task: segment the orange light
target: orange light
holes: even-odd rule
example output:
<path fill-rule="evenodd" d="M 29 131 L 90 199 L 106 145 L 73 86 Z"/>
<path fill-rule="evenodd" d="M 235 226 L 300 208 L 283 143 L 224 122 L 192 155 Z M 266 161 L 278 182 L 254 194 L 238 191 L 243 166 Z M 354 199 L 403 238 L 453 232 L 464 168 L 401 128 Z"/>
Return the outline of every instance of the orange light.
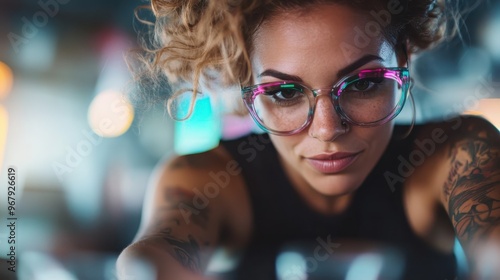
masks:
<path fill-rule="evenodd" d="M 481 116 L 485 118 L 498 128 L 500 131 L 500 98 L 494 99 L 481 99 L 477 104 L 472 110 L 465 111 L 464 114 Z"/>
<path fill-rule="evenodd" d="M 130 127 L 134 118 L 134 112 L 133 107 L 127 98 L 120 92 L 110 90 L 99 93 L 94 99 L 89 107 L 88 116 L 89 125 L 96 134 L 103 137 L 117 137 L 125 133 Z"/>
<path fill-rule="evenodd" d="M 8 128 L 8 114 L 5 108 L 1 105 L 0 106 L 0 166 L 3 166 L 4 160 L 4 154 L 6 143 Z"/>
<path fill-rule="evenodd" d="M 6 97 L 10 92 L 12 88 L 13 84 L 14 77 L 12 71 L 8 65 L 0 61 L 0 99 L 2 99 Z"/>

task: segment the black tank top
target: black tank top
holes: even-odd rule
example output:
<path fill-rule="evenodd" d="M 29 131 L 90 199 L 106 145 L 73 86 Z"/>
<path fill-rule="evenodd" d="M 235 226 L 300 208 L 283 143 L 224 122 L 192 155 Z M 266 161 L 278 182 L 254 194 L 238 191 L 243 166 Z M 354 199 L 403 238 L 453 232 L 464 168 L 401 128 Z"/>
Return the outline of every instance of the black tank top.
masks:
<path fill-rule="evenodd" d="M 308 279 L 346 279 L 347 274 L 357 260 L 359 265 L 361 254 L 344 253 L 355 251 L 356 242 L 365 242 L 376 245 L 373 250 L 383 255 L 382 276 L 378 279 L 430 279 L 451 280 L 456 278 L 456 260 L 454 254 L 446 254 L 436 251 L 415 235 L 410 226 L 404 210 L 403 201 L 402 182 L 395 180 L 389 184 L 387 180 L 388 172 L 397 175 L 402 156 L 407 159 L 413 148 L 413 140 L 419 128 L 418 125 L 409 137 L 403 140 L 395 139 L 391 140 L 386 150 L 376 166 L 356 192 L 347 209 L 341 215 L 324 215 L 316 212 L 307 205 L 292 186 L 279 163 L 277 153 L 267 135 L 251 135 L 234 140 L 220 142 L 242 167 L 242 173 L 248 189 L 253 215 L 253 234 L 237 268 L 224 279 L 239 279 L 258 280 L 277 279 L 277 257 L 284 252 L 300 253 L 302 257 L 302 265 L 293 265 L 285 271 L 284 279 L 306 279 L 301 276 L 304 271 L 308 274 Z M 395 126 L 394 135 L 401 135 L 407 128 Z"/>

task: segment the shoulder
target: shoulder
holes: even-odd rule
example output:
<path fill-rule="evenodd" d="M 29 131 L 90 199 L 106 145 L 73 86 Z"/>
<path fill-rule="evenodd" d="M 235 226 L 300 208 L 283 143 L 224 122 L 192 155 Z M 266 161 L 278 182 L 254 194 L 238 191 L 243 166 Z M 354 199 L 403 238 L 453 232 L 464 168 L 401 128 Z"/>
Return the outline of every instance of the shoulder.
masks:
<path fill-rule="evenodd" d="M 444 199 L 443 195 L 450 191 L 442 187 L 451 187 L 446 182 L 451 171 L 465 164 L 470 164 L 474 161 L 478 161 L 483 155 L 488 154 L 491 160 L 498 159 L 498 148 L 500 144 L 500 134 L 498 129 L 485 119 L 473 116 L 461 116 L 439 122 L 428 123 L 421 126 L 415 134 L 413 141 L 413 148 L 409 156 L 410 157 L 417 155 L 425 158 L 424 162 L 420 168 L 424 170 L 428 179 L 433 179 L 432 185 L 438 190 L 444 190 L 439 199 Z"/>
<path fill-rule="evenodd" d="M 422 127 L 415 138 L 414 145 L 415 148 L 424 150 L 428 156 L 438 163 L 444 168 L 450 169 L 467 166 L 471 164 L 482 164 L 481 159 L 487 156 L 490 163 L 499 159 L 500 135 L 499 129 L 483 118 L 474 116 L 460 116 L 455 118 L 440 122 L 430 123 Z M 429 153 L 426 149 L 426 145 L 433 151 L 433 153 Z"/>
<path fill-rule="evenodd" d="M 484 183 L 491 182 L 497 192 L 500 190 L 500 130 L 483 118 L 475 117 L 461 117 L 454 119 L 454 123 L 450 125 L 445 132 L 448 135 L 446 144 L 441 148 L 443 151 L 441 160 L 447 169 L 447 176 L 442 185 L 442 201 L 448 210 L 452 210 L 450 203 L 455 194 L 462 192 L 476 192 Z"/>
<path fill-rule="evenodd" d="M 406 201 L 412 223 L 421 232 L 440 226 L 445 228 L 454 226 L 450 234 L 456 233 L 458 237 L 466 235 L 468 230 L 463 225 L 472 221 L 463 218 L 481 215 L 475 209 L 480 207 L 494 212 L 495 206 L 488 206 L 493 201 L 499 198 L 500 188 L 500 135 L 498 129 L 483 118 L 468 116 L 461 116 L 452 119 L 420 125 L 413 134 L 411 148 L 405 160 L 410 165 L 415 166 L 413 174 L 407 178 L 405 185 Z M 449 221 L 448 226 L 444 226 L 444 218 Z"/>
<path fill-rule="evenodd" d="M 419 126 L 412 139 L 412 150 L 410 153 L 410 158 L 412 153 L 424 157 L 422 161 L 427 163 L 431 160 L 443 164 L 450 163 L 450 155 L 464 148 L 464 144 L 470 145 L 474 143 L 482 143 L 487 144 L 492 147 L 499 145 L 500 134 L 498 129 L 485 119 L 480 117 L 472 116 L 459 116 L 454 118 L 438 122 L 431 122 Z"/>
<path fill-rule="evenodd" d="M 241 172 L 241 168 L 238 164 L 226 150 L 225 148 L 218 146 L 218 147 L 202 153 L 185 155 L 176 155 L 169 158 L 159 164 L 156 173 L 158 182 L 168 182 L 180 177 L 183 182 L 195 182 L 194 185 L 199 185 L 200 183 L 213 180 L 217 174 L 225 174 L 219 176 L 230 177 L 238 176 Z M 219 182 L 224 188 L 230 182 L 225 180 L 223 183 Z M 193 185 L 192 183 L 191 184 L 185 183 L 185 185 Z"/>
<path fill-rule="evenodd" d="M 242 238 L 249 229 L 250 214 L 248 198 L 245 191 L 245 186 L 241 174 L 242 169 L 224 147 L 220 146 L 211 150 L 202 153 L 185 155 L 177 155 L 171 156 L 158 164 L 150 181 L 143 208 L 143 223 L 146 224 L 157 216 L 158 210 L 167 201 L 183 201 L 182 210 L 189 210 L 191 216 L 199 216 L 204 213 L 210 213 L 219 217 L 220 226 L 226 228 L 236 238 Z"/>
<path fill-rule="evenodd" d="M 500 134 L 498 129 L 484 119 L 473 117 L 457 119 L 450 133 L 449 143 L 444 147 L 445 151 L 443 161 L 446 168 L 446 178 L 440 183 L 442 205 L 446 211 L 458 237 L 468 256 L 471 261 L 473 271 L 477 271 L 481 261 L 480 257 L 487 248 L 500 248 Z"/>
<path fill-rule="evenodd" d="M 500 208 L 498 204 L 500 200 L 500 133 L 498 129 L 485 119 L 477 117 L 458 117 L 441 124 L 442 128 L 441 137 L 444 141 L 435 151 L 439 155 L 436 159 L 439 165 L 435 170 L 439 179 L 435 181 L 435 188 L 439 193 L 440 202 L 446 210 L 458 236 L 461 241 L 467 243 L 492 229 L 500 227 Z M 428 128 L 436 130 L 439 124 L 433 124 Z"/>
<path fill-rule="evenodd" d="M 488 121 L 483 118 L 475 116 L 457 116 L 457 117 L 438 122 L 433 122 L 423 125 L 422 128 L 417 135 L 417 138 L 422 138 L 426 137 L 432 140 L 437 144 L 445 144 L 444 147 L 451 148 L 459 141 L 469 139 L 470 140 L 479 138 L 487 141 L 492 140 L 498 140 L 499 134 L 499 130 Z"/>
<path fill-rule="evenodd" d="M 151 200 L 155 200 L 162 196 L 157 192 L 168 192 L 172 189 L 179 189 L 187 191 L 199 196 L 201 200 L 210 199 L 213 201 L 221 201 L 229 194 L 241 184 L 241 167 L 223 147 L 219 146 L 211 150 L 202 153 L 183 155 L 175 155 L 168 158 L 159 163 L 154 172 L 149 187 L 157 195 L 151 195 Z"/>

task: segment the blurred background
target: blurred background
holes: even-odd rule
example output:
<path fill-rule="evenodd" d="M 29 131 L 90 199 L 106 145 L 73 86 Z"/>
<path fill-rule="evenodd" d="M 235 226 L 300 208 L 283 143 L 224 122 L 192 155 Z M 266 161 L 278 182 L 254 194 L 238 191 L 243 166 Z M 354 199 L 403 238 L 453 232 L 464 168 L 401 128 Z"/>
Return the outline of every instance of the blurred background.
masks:
<path fill-rule="evenodd" d="M 134 8 L 145 3 L 138 0 L 0 0 L 0 156 L 1 160 L 0 257 L 5 258 L 9 252 L 7 222 L 7 167 L 16 168 L 16 255 L 18 259 L 17 276 L 21 279 L 115 279 L 115 260 L 121 250 L 131 242 L 139 224 L 143 197 L 151 172 L 158 161 L 174 152 L 181 153 L 198 152 L 215 146 L 220 138 L 232 138 L 254 129 L 251 120 L 228 115 L 220 118 L 221 110 L 209 102 L 197 102 L 200 108 L 188 122 L 175 123 L 167 115 L 163 101 L 146 108 L 137 106 L 125 96 L 133 86 L 124 59 L 126 51 L 137 46 L 137 32 L 143 30 L 134 19 Z M 483 115 L 500 128 L 500 1 L 494 0 L 488 2 L 471 0 L 468 6 L 478 6 L 462 20 L 460 34 L 440 47 L 413 60 L 414 76 L 418 82 L 413 92 L 417 107 L 417 122 L 445 119 L 457 114 Z M 12 273 L 7 273 L 8 264 L 2 259 L 0 266 L 0 279 L 16 279 Z M 405 110 L 397 122 L 406 123 L 411 122 L 411 110 Z M 155 94 L 161 97 L 161 89 Z"/>

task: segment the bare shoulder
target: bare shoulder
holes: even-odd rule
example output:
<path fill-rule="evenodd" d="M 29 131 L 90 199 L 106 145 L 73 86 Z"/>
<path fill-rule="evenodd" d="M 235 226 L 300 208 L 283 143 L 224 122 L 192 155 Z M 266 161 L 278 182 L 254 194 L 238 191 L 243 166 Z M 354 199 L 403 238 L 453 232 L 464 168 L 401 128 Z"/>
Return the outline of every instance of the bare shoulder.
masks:
<path fill-rule="evenodd" d="M 468 116 L 462 116 L 444 122 L 431 124 L 425 127 L 417 138 L 432 139 L 432 142 L 427 142 L 428 146 L 435 145 L 435 150 L 420 170 L 424 171 L 418 176 L 419 180 L 429 180 L 428 188 L 444 210 L 450 223 L 472 262 L 473 268 L 479 265 L 479 250 L 485 247 L 498 246 L 500 249 L 500 131 L 484 118 Z"/>
<path fill-rule="evenodd" d="M 495 179 L 494 173 L 500 169 L 498 146 L 500 142 L 498 130 L 486 120 L 478 117 L 466 117 L 462 116 L 440 122 L 429 123 L 420 128 L 413 141 L 413 148 L 408 157 L 408 162 L 415 165 L 415 172 L 405 181 L 405 199 L 409 220 L 416 233 L 443 251 L 448 251 L 452 249 L 455 232 L 458 236 L 466 234 L 464 227 L 458 227 L 460 217 L 465 217 L 469 215 L 469 208 L 474 206 L 470 201 L 466 203 L 467 197 L 471 198 L 479 194 L 493 195 L 492 191 L 499 188 L 493 186 L 499 179 Z M 490 184 L 490 190 L 479 186 L 484 183 Z M 482 165 L 482 175 L 477 168 Z M 475 177 L 475 183 L 469 180 Z M 458 210 L 461 206 L 462 210 Z"/>
<path fill-rule="evenodd" d="M 141 226 L 138 236 L 144 235 L 156 220 L 163 220 L 161 213 L 164 208 L 175 208 L 185 223 L 193 223 L 206 228 L 214 226 L 219 227 L 219 234 L 228 235 L 220 242 L 241 243 L 249 231 L 250 221 L 250 208 L 241 173 L 241 168 L 221 146 L 209 151 L 202 153 L 170 157 L 158 165 L 151 180 L 144 204 L 143 215 Z"/>
<path fill-rule="evenodd" d="M 484 171 L 494 171 L 498 169 L 500 162 L 500 133 L 498 129 L 485 119 L 473 116 L 460 116 L 441 123 L 436 123 L 428 125 L 424 131 L 424 135 L 430 136 L 434 136 L 438 135 L 440 137 L 430 137 L 437 143 L 436 148 L 436 164 L 440 166 L 435 170 L 440 170 L 445 172 L 434 172 L 440 173 L 439 180 L 437 180 L 437 188 L 440 192 L 440 201 L 447 206 L 451 195 L 456 189 L 457 184 L 463 183 L 463 180 L 475 178 L 481 181 L 488 179 L 490 175 L 499 175 L 494 172 L 485 174 Z"/>
<path fill-rule="evenodd" d="M 123 250 L 117 262 L 118 271 L 126 278 L 135 273 L 129 264 L 139 258 L 146 260 L 153 265 L 161 279 L 199 279 L 200 274 L 207 270 L 212 255 L 215 249 L 221 247 L 238 249 L 244 246 L 250 232 L 248 197 L 245 196 L 243 182 L 240 175 L 241 169 L 228 155 L 223 149 L 218 148 L 204 153 L 172 157 L 159 164 L 149 184 L 144 204 L 140 228 L 133 243 Z"/>
<path fill-rule="evenodd" d="M 420 129 L 415 137 L 413 150 L 409 155 L 411 163 L 416 163 L 415 174 L 412 176 L 414 181 L 426 182 L 427 188 L 431 191 L 434 198 L 441 203 L 443 203 L 448 200 L 453 184 L 450 173 L 463 167 L 465 156 L 468 156 L 468 164 L 472 161 L 479 163 L 481 158 L 486 156 L 491 164 L 498 156 L 498 147 L 500 144 L 500 139 L 499 130 L 486 120 L 480 117 L 468 116 L 460 116 L 446 121 L 430 123 L 425 125 Z"/>
<path fill-rule="evenodd" d="M 448 168 L 447 177 L 442 186 L 442 202 L 450 216 L 451 220 L 455 227 L 458 237 L 466 244 L 474 243 L 481 236 L 486 238 L 490 231 L 498 231 L 500 223 L 500 131 L 485 119 L 474 117 L 460 118 L 456 123 L 448 145 L 444 148 L 446 152 L 443 160 Z"/>

